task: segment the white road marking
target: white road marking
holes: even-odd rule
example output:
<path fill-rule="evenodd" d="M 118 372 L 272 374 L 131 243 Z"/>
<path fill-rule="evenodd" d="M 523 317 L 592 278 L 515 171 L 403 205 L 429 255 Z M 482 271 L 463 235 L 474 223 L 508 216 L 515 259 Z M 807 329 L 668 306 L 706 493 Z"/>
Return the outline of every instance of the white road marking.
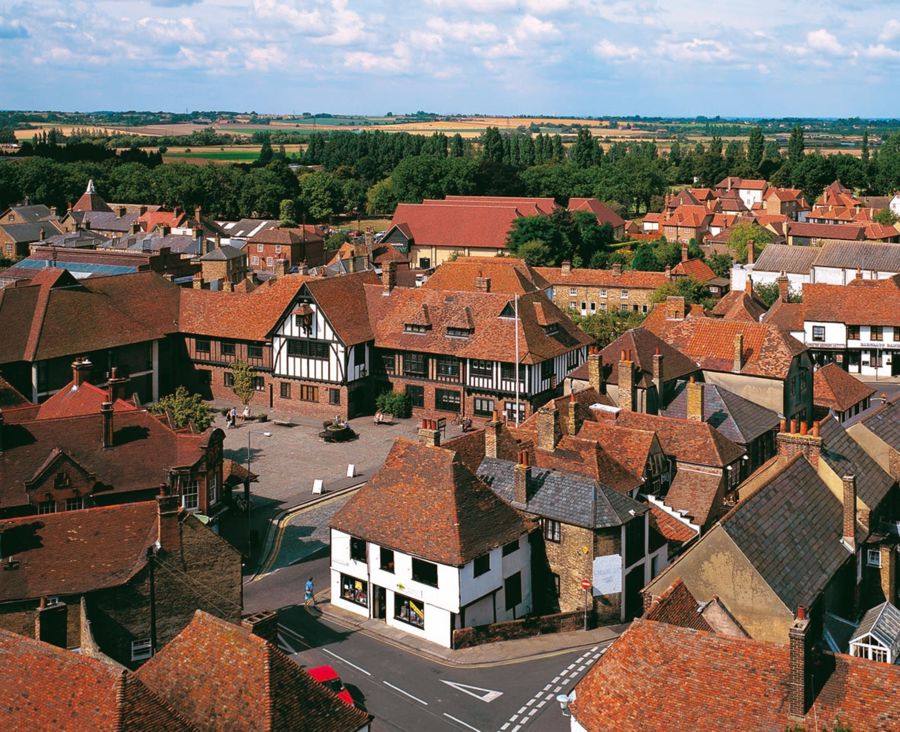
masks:
<path fill-rule="evenodd" d="M 539 710 L 538 708 L 533 708 L 529 713 L 529 717 L 530 717 L 536 714 Z"/>
<path fill-rule="evenodd" d="M 531 705 L 536 701 L 536 697 L 533 697 L 527 701 L 525 705 L 526 707 Z"/>
<path fill-rule="evenodd" d="M 321 650 L 326 653 L 361 672 L 367 675 L 367 676 L 371 676 L 371 673 L 357 665 L 349 661 L 334 653 L 326 648 L 322 648 Z"/>
<path fill-rule="evenodd" d="M 478 729 L 449 714 L 444 711 L 443 715 L 448 718 L 467 728 L 476 732 L 480 732 Z"/>
<path fill-rule="evenodd" d="M 541 708 L 547 703 L 548 699 L 542 699 L 537 705 L 538 708 Z"/>
<path fill-rule="evenodd" d="M 425 701 L 396 686 L 386 681 L 383 681 L 384 684 L 398 692 L 428 707 L 428 702 Z"/>
<path fill-rule="evenodd" d="M 503 695 L 503 692 L 451 681 L 441 680 L 445 684 L 454 688 L 459 691 L 474 697 L 484 702 L 489 703 Z"/>
<path fill-rule="evenodd" d="M 510 722 L 506 722 L 500 727 L 501 732 L 503 732 L 510 726 Z"/>
<path fill-rule="evenodd" d="M 547 691 L 551 688 L 552 684 L 548 683 L 544 688 L 543 686 L 543 691 Z"/>

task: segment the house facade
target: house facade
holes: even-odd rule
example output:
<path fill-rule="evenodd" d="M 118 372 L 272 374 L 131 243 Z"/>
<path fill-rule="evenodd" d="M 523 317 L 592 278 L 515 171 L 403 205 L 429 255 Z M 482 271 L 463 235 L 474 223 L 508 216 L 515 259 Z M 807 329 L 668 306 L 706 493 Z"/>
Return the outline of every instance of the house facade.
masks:
<path fill-rule="evenodd" d="M 534 269 L 551 284 L 550 297 L 561 310 L 576 312 L 583 316 L 601 312 L 634 312 L 647 313 L 652 306 L 650 298 L 654 290 L 672 280 L 668 273 L 628 270 L 624 271 L 617 265 L 608 270 L 572 268 L 570 262 L 563 262 L 561 267 L 538 267 Z"/>

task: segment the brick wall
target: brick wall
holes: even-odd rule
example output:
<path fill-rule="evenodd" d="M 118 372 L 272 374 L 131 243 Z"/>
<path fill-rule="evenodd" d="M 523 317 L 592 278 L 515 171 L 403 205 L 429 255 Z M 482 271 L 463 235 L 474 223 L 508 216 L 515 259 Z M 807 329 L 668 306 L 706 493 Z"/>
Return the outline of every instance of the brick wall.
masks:
<path fill-rule="evenodd" d="M 424 407 L 413 407 L 413 415 L 417 417 L 439 418 L 446 417 L 450 422 L 458 413 L 472 419 L 476 424 L 479 420 L 490 421 L 490 415 L 475 415 L 475 399 L 492 399 L 495 407 L 503 416 L 506 402 L 515 402 L 515 395 L 502 395 L 474 392 L 460 383 L 452 383 L 436 382 L 418 379 L 407 379 L 401 376 L 389 375 L 390 384 L 382 388 L 388 388 L 392 386 L 394 391 L 403 393 L 408 385 L 424 388 Z M 435 396 L 438 389 L 456 391 L 460 393 L 460 412 L 435 409 Z M 521 394 L 520 401 L 524 408 L 523 419 L 534 413 L 534 403 L 542 404 L 552 398 L 552 394 L 548 391 L 545 395 L 529 399 Z"/>
<path fill-rule="evenodd" d="M 14 602 L 0 604 L 0 628 L 12 632 L 32 638 L 35 638 L 35 622 L 38 612 L 39 600 L 28 600 L 30 601 Z M 70 597 L 61 597 L 60 601 L 66 604 L 66 645 L 71 648 L 78 647 L 80 642 L 80 620 L 79 595 Z"/>

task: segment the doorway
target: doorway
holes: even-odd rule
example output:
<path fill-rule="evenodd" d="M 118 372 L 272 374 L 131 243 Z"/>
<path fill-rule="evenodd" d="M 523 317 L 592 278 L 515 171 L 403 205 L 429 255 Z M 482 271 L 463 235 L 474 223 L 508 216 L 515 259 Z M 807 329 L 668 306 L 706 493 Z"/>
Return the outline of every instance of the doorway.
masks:
<path fill-rule="evenodd" d="M 377 585 L 373 585 L 373 594 L 372 617 L 375 619 L 386 620 L 386 589 Z"/>

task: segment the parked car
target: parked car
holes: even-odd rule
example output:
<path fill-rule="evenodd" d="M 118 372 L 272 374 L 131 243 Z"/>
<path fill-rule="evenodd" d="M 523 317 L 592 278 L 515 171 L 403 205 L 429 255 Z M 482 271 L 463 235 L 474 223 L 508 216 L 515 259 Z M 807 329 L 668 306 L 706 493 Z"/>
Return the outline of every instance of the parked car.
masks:
<path fill-rule="evenodd" d="M 354 705 L 353 699 L 335 669 L 329 665 L 307 668 L 308 673 L 317 681 L 325 686 L 339 696 L 343 701 L 352 706 Z"/>

